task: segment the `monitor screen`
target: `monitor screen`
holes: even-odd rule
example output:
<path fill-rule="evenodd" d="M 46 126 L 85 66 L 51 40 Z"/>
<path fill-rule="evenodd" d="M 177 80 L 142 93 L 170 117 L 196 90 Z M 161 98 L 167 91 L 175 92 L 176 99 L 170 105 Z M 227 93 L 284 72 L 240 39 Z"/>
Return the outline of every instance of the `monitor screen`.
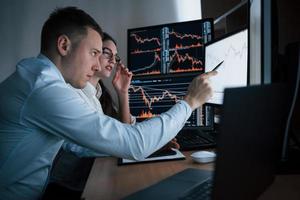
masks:
<path fill-rule="evenodd" d="M 220 105 L 223 103 L 224 89 L 227 88 L 247 86 L 248 80 L 248 32 L 247 28 L 242 30 L 226 36 L 205 46 L 205 72 L 208 72 L 212 70 L 217 66 L 219 67 L 215 70 L 219 73 L 215 76 L 210 78 L 210 82 L 213 90 L 213 96 L 209 99 L 207 103 Z"/>
<path fill-rule="evenodd" d="M 164 76 L 157 77 L 149 79 L 141 77 L 137 79 L 133 79 L 129 90 L 130 92 L 130 102 L 131 114 L 137 117 L 138 122 L 139 121 L 156 116 L 163 112 L 165 112 L 172 107 L 175 103 L 183 98 L 186 93 L 188 85 L 193 79 L 194 75 L 186 76 L 170 76 L 166 75 Z M 203 125 L 203 121 L 199 121 L 201 112 L 196 109 L 186 123 L 186 126 L 199 126 Z"/>
<path fill-rule="evenodd" d="M 208 19 L 169 24 L 131 29 L 128 30 L 128 68 L 136 75 L 174 74 L 175 73 L 198 72 L 203 72 L 204 68 L 203 58 L 204 56 L 204 43 L 211 41 L 212 35 L 212 20 Z"/>
<path fill-rule="evenodd" d="M 212 40 L 213 34 L 213 24 L 212 19 L 204 19 L 198 20 L 153 26 L 131 29 L 128 30 L 128 68 L 134 74 L 129 92 L 130 110 L 132 114 L 137 117 L 137 121 L 141 121 L 148 118 L 161 114 L 171 108 L 175 103 L 183 98 L 186 93 L 188 85 L 194 77 L 204 72 L 204 44 Z M 204 119 L 204 112 L 202 108 L 192 113 L 192 115 L 185 126 L 204 126 L 207 120 Z"/>

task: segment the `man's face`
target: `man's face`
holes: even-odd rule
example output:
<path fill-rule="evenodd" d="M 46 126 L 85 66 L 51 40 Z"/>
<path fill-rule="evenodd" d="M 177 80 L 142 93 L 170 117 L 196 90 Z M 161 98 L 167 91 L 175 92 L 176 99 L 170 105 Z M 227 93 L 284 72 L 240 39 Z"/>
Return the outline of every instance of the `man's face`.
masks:
<path fill-rule="evenodd" d="M 84 88 L 86 84 L 94 74 L 95 71 L 101 70 L 100 62 L 99 61 L 102 51 L 102 39 L 98 32 L 88 27 L 87 31 L 87 35 L 85 36 L 74 46 L 74 44 L 71 44 L 71 48 L 67 55 L 63 57 L 62 64 L 64 69 L 64 73 L 63 75 L 66 81 L 74 87 L 77 88 Z"/>
<path fill-rule="evenodd" d="M 102 70 L 95 72 L 95 76 L 99 77 L 100 78 L 106 78 L 110 77 L 111 74 L 113 69 L 118 61 L 119 61 L 119 58 L 117 54 L 117 48 L 113 41 L 109 40 L 107 40 L 103 42 L 103 47 L 102 54 L 100 57 L 100 61 L 101 69 Z"/>

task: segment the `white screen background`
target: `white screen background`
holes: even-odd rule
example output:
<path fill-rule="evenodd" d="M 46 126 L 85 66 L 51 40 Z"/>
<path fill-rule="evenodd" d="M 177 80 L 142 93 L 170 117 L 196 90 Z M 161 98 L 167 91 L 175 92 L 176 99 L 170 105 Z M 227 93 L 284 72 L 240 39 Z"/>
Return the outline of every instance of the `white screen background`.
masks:
<path fill-rule="evenodd" d="M 221 62 L 224 61 L 221 66 L 217 69 L 218 73 L 216 76 L 210 78 L 211 86 L 213 90 L 213 95 L 211 99 L 209 99 L 207 103 L 219 104 L 223 104 L 224 88 L 241 87 L 247 85 L 247 74 L 248 52 L 248 33 L 247 29 L 242 31 L 228 37 L 222 39 L 205 47 L 205 72 L 211 71 L 213 68 Z"/>

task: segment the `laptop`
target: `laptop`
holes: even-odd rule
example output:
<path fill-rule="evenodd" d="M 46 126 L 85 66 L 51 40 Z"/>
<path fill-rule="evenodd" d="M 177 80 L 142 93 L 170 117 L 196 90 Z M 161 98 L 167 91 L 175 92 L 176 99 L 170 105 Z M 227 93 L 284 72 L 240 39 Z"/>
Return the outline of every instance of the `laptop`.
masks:
<path fill-rule="evenodd" d="M 201 191 L 206 183 L 210 182 L 210 189 L 189 199 L 199 199 L 201 194 L 208 194 L 202 199 L 211 199 L 250 200 L 257 199 L 262 192 L 273 182 L 274 178 L 276 163 L 280 154 L 280 144 L 287 114 L 287 95 L 285 86 L 280 84 L 253 86 L 248 87 L 227 89 L 225 91 L 221 122 L 220 132 L 217 138 L 217 157 L 215 165 L 215 173 L 198 169 L 187 169 L 163 180 L 147 188 L 130 195 L 124 199 L 128 200 L 141 199 L 145 200 L 150 199 L 185 199 L 194 192 Z"/>

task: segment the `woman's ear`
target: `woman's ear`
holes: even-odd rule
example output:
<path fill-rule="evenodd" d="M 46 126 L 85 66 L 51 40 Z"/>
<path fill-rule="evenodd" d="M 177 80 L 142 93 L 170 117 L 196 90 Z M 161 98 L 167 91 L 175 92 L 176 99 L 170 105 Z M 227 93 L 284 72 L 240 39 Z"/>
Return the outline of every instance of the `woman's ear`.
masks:
<path fill-rule="evenodd" d="M 58 51 L 61 56 L 66 56 L 70 50 L 71 46 L 71 42 L 68 36 L 64 35 L 60 35 L 57 40 L 57 47 Z"/>

